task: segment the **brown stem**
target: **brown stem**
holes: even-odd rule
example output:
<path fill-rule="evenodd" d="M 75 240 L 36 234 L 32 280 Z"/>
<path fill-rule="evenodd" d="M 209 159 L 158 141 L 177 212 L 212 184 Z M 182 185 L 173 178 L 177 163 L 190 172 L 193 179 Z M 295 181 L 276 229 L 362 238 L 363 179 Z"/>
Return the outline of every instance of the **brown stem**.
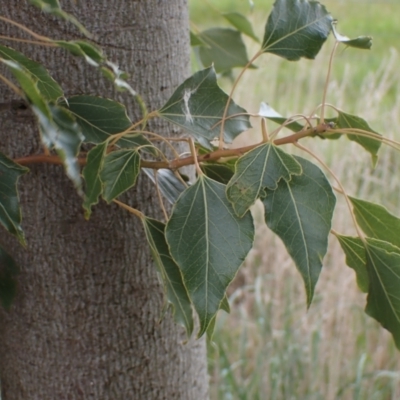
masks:
<path fill-rule="evenodd" d="M 33 155 L 14 159 L 14 162 L 24 166 L 34 164 L 42 164 L 44 163 L 58 165 L 62 165 L 63 163 L 62 159 L 59 156 L 55 155 L 37 154 L 39 155 Z M 154 162 L 152 161 L 141 160 L 140 168 L 150 168 L 154 169 L 169 168 L 169 163 L 165 161 Z M 79 156 L 78 161 L 79 165 L 84 166 L 86 165 L 87 161 L 86 157 Z"/>
<path fill-rule="evenodd" d="M 146 168 L 159 169 L 163 168 L 175 170 L 181 167 L 195 164 L 197 162 L 215 161 L 223 158 L 235 156 L 240 156 L 262 144 L 263 142 L 259 143 L 239 148 L 217 150 L 213 152 L 201 155 L 199 155 L 196 161 L 193 156 L 172 160 L 171 162 L 165 161 L 151 161 L 141 160 L 140 165 L 141 168 Z M 305 137 L 323 133 L 330 130 L 330 126 L 324 123 L 315 127 L 309 128 L 285 137 L 272 141 L 277 146 L 285 144 L 295 143 L 299 140 Z M 51 155 L 39 154 L 15 159 L 14 161 L 21 165 L 26 165 L 42 163 L 54 164 L 59 165 L 63 164 L 62 159 L 56 155 Z M 82 166 L 86 165 L 86 157 L 80 156 L 78 159 L 78 163 Z"/>

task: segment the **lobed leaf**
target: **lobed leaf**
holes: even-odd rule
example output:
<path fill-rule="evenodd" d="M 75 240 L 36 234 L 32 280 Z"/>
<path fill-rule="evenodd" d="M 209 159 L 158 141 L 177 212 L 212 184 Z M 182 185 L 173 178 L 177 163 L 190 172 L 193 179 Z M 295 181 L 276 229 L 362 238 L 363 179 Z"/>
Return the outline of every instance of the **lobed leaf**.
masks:
<path fill-rule="evenodd" d="M 17 187 L 18 179 L 29 170 L 28 169 L 17 164 L 0 152 L 0 222 L 8 232 L 16 236 L 21 243 L 25 243 L 24 235 L 21 226 L 21 220 L 22 220 Z"/>
<path fill-rule="evenodd" d="M 100 175 L 100 178 L 104 185 L 103 194 L 103 198 L 109 203 L 114 199 L 135 185 L 137 177 L 140 171 L 140 158 L 139 153 L 135 150 L 124 149 L 111 152 L 104 159 L 103 168 Z"/>
<path fill-rule="evenodd" d="M 53 79 L 45 68 L 40 64 L 28 58 L 19 52 L 11 48 L 4 46 L 0 45 L 0 58 L 12 61 L 23 67 L 30 72 L 31 76 L 35 78 L 36 85 L 38 90 L 46 100 L 51 100 L 56 101 L 59 97 L 63 96 L 63 92 L 61 88 L 57 82 Z"/>
<path fill-rule="evenodd" d="M 384 328 L 392 333 L 397 348 L 400 349 L 400 298 L 399 294 L 400 282 L 400 249 L 386 242 L 375 239 L 366 238 L 366 256 L 370 285 L 367 300 L 366 313 L 381 323 Z"/>
<path fill-rule="evenodd" d="M 193 312 L 189 296 L 185 287 L 179 267 L 174 261 L 170 254 L 168 246 L 165 237 L 165 224 L 159 221 L 145 217 L 142 220 L 147 238 L 154 260 L 157 265 L 164 285 L 166 290 L 168 302 L 173 306 L 173 314 L 176 322 L 185 327 L 188 337 L 192 334 L 194 326 Z"/>
<path fill-rule="evenodd" d="M 364 245 L 362 241 L 359 237 L 353 237 L 335 234 L 346 256 L 346 264 L 355 271 L 356 275 L 357 284 L 361 291 L 368 292 L 369 288 L 369 279 L 367 267 L 366 254 Z"/>
<path fill-rule="evenodd" d="M 199 338 L 205 333 L 217 312 L 221 307 L 227 287 L 236 274 L 238 269 L 251 249 L 254 237 L 254 228 L 251 216 L 249 212 L 241 219 L 236 216 L 233 209 L 225 195 L 225 186 L 205 176 L 200 176 L 198 180 L 181 195 L 175 205 L 166 229 L 166 238 L 169 245 L 171 254 L 181 270 L 184 282 L 192 302 L 199 316 L 200 322 Z"/>
<path fill-rule="evenodd" d="M 86 184 L 84 201 L 83 206 L 85 210 L 85 218 L 89 219 L 91 212 L 91 207 L 97 204 L 100 195 L 102 194 L 103 188 L 102 182 L 100 178 L 100 174 L 104 164 L 104 160 L 106 152 L 107 146 L 107 141 L 102 143 L 93 148 L 88 152 L 86 165 L 83 170 L 83 176 Z"/>
<path fill-rule="evenodd" d="M 17 289 L 17 282 L 16 277 L 19 273 L 19 269 L 17 265 L 10 255 L 0 247 L 0 302 L 7 311 L 11 306 L 14 299 L 16 295 Z"/>
<path fill-rule="evenodd" d="M 367 137 L 363 135 L 355 133 L 353 134 L 347 134 L 347 137 L 351 140 L 356 142 L 361 145 L 364 149 L 370 153 L 372 157 L 373 166 L 375 166 L 378 158 L 377 155 L 381 145 L 381 135 L 372 129 L 365 120 L 359 117 L 339 111 L 339 116 L 335 119 L 331 119 L 331 122 L 335 123 L 337 128 L 342 129 L 354 129 L 366 131 L 366 132 L 371 134 L 377 138 L 375 139 L 370 136 Z"/>
<path fill-rule="evenodd" d="M 236 164 L 235 173 L 227 186 L 227 197 L 232 204 L 236 214 L 240 217 L 244 215 L 259 197 L 265 197 L 264 187 L 275 191 L 281 178 L 287 181 L 291 180 L 292 175 L 299 175 L 303 172 L 300 163 L 292 156 L 271 143 L 267 143 L 261 145 L 250 151 L 238 159 Z"/>
<path fill-rule="evenodd" d="M 228 96 L 218 87 L 214 68 L 210 67 L 195 74 L 180 85 L 168 101 L 159 111 L 160 116 L 164 119 L 173 123 L 181 127 L 188 132 L 202 145 L 208 149 L 212 148 L 210 142 L 219 136 L 220 130 L 220 125 L 228 98 Z M 231 100 L 228 110 L 224 126 L 224 136 L 225 142 L 229 143 L 242 132 L 251 127 L 246 110 L 238 106 Z"/>
<path fill-rule="evenodd" d="M 274 4 L 273 9 L 267 21 L 262 47 L 262 51 L 272 53 L 292 61 L 296 61 L 303 57 L 310 59 L 314 59 L 320 50 L 330 33 L 333 19 L 324 6 L 315 1 L 301 0 L 276 0 Z"/>
<path fill-rule="evenodd" d="M 201 62 L 205 66 L 213 65 L 217 73 L 225 72 L 237 67 L 245 67 L 248 63 L 247 51 L 240 32 L 238 31 L 227 28 L 212 28 L 199 33 L 197 38 L 207 46 L 199 46 L 198 50 Z"/>
<path fill-rule="evenodd" d="M 302 166 L 303 174 L 298 176 L 293 175 L 290 181 L 281 180 L 275 190 L 266 189 L 266 197 L 263 201 L 265 209 L 265 217 L 268 227 L 281 238 L 302 276 L 305 283 L 308 307 L 311 303 L 322 266 L 322 261 L 327 251 L 328 237 L 331 227 L 331 222 L 336 200 L 330 184 L 321 170 L 314 164 L 300 157 L 293 156 Z"/>
<path fill-rule="evenodd" d="M 400 248 L 400 219 L 392 214 L 384 207 L 374 203 L 352 197 L 349 197 L 352 204 L 357 223 L 367 236 L 384 241 L 388 242 Z"/>

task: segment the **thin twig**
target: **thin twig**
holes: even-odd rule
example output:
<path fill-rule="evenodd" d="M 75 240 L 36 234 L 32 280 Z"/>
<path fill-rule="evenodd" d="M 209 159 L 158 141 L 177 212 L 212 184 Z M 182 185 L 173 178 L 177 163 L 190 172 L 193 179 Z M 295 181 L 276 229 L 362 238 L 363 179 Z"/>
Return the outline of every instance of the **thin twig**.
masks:
<path fill-rule="evenodd" d="M 230 93 L 226 103 L 223 115 L 221 122 L 220 134 L 219 139 L 219 150 L 223 149 L 224 145 L 224 129 L 225 121 L 233 94 L 240 80 L 244 73 L 255 60 L 262 54 L 262 50 L 261 50 L 256 53 L 240 72 L 233 85 Z"/>
<path fill-rule="evenodd" d="M 156 190 L 158 197 L 159 203 L 164 215 L 164 216 L 166 223 L 169 219 L 169 217 L 164 205 L 164 204 L 160 189 L 159 188 L 158 181 L 158 177 L 157 170 L 155 170 L 155 182 Z"/>
<path fill-rule="evenodd" d="M 55 44 L 50 42 L 37 41 L 19 38 L 12 37 L 0 35 L 0 39 L 17 42 L 27 43 L 28 44 L 45 46 L 52 47 L 59 47 Z"/>
<path fill-rule="evenodd" d="M 330 79 L 330 77 L 332 69 L 334 55 L 338 46 L 339 42 L 337 41 L 336 41 L 330 57 L 330 61 L 329 62 L 327 75 L 325 83 L 322 101 L 321 111 L 320 122 L 324 124 L 325 105 L 327 94 L 328 87 Z"/>
<path fill-rule="evenodd" d="M 113 202 L 141 219 L 145 218 L 144 214 L 142 213 L 138 210 L 131 207 L 126 204 L 119 201 L 115 199 L 114 198 Z"/>
<path fill-rule="evenodd" d="M 25 26 L 10 19 L 3 16 L 0 16 L 0 20 L 11 24 L 26 32 L 40 41 L 45 42 L 51 42 L 53 41 L 49 38 L 38 34 L 34 32 Z"/>
<path fill-rule="evenodd" d="M 8 86 L 19 96 L 23 98 L 25 97 L 23 91 L 22 91 L 13 83 L 4 76 L 5 75 L 0 74 L 0 80 L 1 80 Z"/>

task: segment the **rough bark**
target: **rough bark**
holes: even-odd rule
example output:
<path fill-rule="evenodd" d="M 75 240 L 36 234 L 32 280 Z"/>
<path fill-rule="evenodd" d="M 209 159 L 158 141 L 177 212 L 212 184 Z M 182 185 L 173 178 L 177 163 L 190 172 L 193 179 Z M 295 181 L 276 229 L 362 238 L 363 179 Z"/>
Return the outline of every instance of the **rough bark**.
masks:
<path fill-rule="evenodd" d="M 81 201 L 60 166 L 36 165 L 19 183 L 24 225 L 28 246 L 24 249 L 1 228 L 0 245 L 11 253 L 21 268 L 17 299 L 9 312 L 0 309 L 0 372 L 3 400 L 105 399 L 168 399 L 199 400 L 207 398 L 207 373 L 204 341 L 185 343 L 182 329 L 174 324 L 168 312 L 162 319 L 163 296 L 145 241 L 140 221 L 117 207 L 98 204 L 89 222 L 84 220 Z M 176 86 L 187 76 L 189 61 L 187 0 L 91 0 L 77 2 L 72 11 L 97 38 L 111 60 L 130 73 L 132 85 L 145 99 L 150 109 L 155 109 L 169 97 Z M 46 64 L 68 94 L 89 93 L 115 98 L 112 88 L 95 69 L 59 50 L 29 46 L 26 52 L 33 58 Z M 41 153 L 37 130 L 33 118 L 12 111 L 0 114 L 0 150 L 13 157 Z M 65 38 L 73 32 L 70 27 L 56 19 L 43 15 L 21 1 L 7 0 L 0 5 L 0 13 L 51 37 Z M 155 193 L 151 183 L 144 176 L 124 200 L 148 215 L 160 217 Z M 20 37 L 25 35 L 0 22 L 0 33 Z M 10 102 L 16 96 L 1 85 L 0 103 Z M 171 134 L 171 127 L 156 122 L 151 129 L 161 134 Z M 137 114 L 133 101 L 126 95 L 123 100 L 132 116 Z"/>

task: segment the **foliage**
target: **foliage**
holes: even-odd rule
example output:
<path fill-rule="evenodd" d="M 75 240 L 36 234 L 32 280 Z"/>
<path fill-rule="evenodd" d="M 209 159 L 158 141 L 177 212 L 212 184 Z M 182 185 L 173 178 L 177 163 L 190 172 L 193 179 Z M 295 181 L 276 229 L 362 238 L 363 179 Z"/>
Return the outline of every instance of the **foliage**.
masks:
<path fill-rule="evenodd" d="M 108 60 L 101 50 L 88 40 L 53 40 L 30 32 L 37 40 L 83 58 L 92 66 L 99 69 L 121 90 L 127 90 L 136 100 L 143 114 L 140 121 L 131 122 L 123 105 L 113 100 L 87 95 L 64 98 L 62 89 L 43 66 L 10 47 L 0 45 L 0 60 L 9 70 L 20 87 L 3 78 L 30 106 L 37 119 L 45 151 L 40 162 L 59 160 L 82 197 L 86 218 L 90 218 L 91 209 L 101 198 L 109 203 L 114 202 L 141 219 L 168 301 L 172 306 L 176 321 L 184 326 L 189 336 L 194 328 L 194 310 L 200 321 L 199 337 L 205 333 L 211 338 L 217 312 L 221 309 L 229 312 L 226 294 L 227 288 L 252 247 L 254 228 L 250 208 L 258 200 L 262 200 L 267 225 L 283 242 L 303 278 L 307 297 L 307 306 L 311 305 L 331 232 L 338 238 L 350 268 L 355 270 L 360 288 L 368 293 L 366 312 L 392 333 L 396 346 L 400 349 L 400 304 L 398 300 L 400 251 L 397 236 L 400 221 L 382 207 L 366 201 L 349 197 L 331 170 L 314 154 L 298 143 L 304 138 L 338 138 L 346 136 L 371 154 L 375 166 L 382 142 L 398 149 L 400 143 L 389 140 L 373 130 L 364 119 L 327 105 L 327 84 L 321 94 L 322 102 L 311 114 L 285 118 L 264 103 L 257 114 L 251 114 L 233 101 L 232 96 L 244 73 L 262 56 L 270 53 L 291 61 L 315 58 L 332 30 L 335 42 L 327 72 L 328 83 L 335 49 L 341 44 L 359 49 L 370 49 L 372 39 L 366 36 L 350 39 L 337 33 L 334 20 L 324 6 L 317 2 L 304 0 L 277 0 L 266 22 L 263 40 L 259 40 L 248 20 L 242 14 L 228 13 L 222 15 L 233 28 L 212 28 L 202 32 L 191 32 L 191 41 L 200 62 L 205 67 L 183 82 L 161 109 L 149 112 L 143 100 L 125 80 L 126 74 Z M 0 174 L 5 177 L 0 183 L 0 223 L 23 242 L 17 185 L 17 180 L 26 170 L 22 165 L 29 164 L 29 156 L 21 160 L 12 160 L 0 152 Z M 141 169 L 145 172 L 168 202 L 173 204 L 171 215 L 165 214 L 166 221 L 156 221 L 120 202 L 117 198 L 135 185 Z M 169 139 L 145 130 L 148 119 L 161 118 L 181 128 L 188 136 L 182 140 L 192 155 L 169 159 L 153 143 L 154 139 L 169 143 Z M 330 228 L 336 201 L 334 190 L 345 198 L 357 233 L 355 237 L 341 235 Z M 250 115 L 260 119 L 262 139 L 261 143 L 240 148 L 227 147 L 239 134 L 250 128 Z M 85 36 L 91 37 L 74 17 L 64 12 L 57 1 L 32 1 L 33 4 L 76 25 Z M 0 274 L 0 288 L 11 282 L 7 297 L 3 302 L 7 307 L 14 291 L 15 264 L 2 249 L 2 258 L 14 273 Z M 228 96 L 218 85 L 218 73 L 229 74 L 235 67 L 242 67 Z M 198 179 L 189 185 L 180 175 L 179 168 L 195 164 Z M 284 143 L 294 145 L 308 153 L 316 163 L 288 153 L 281 148 Z M 242 34 L 261 44 L 258 52 L 249 60 Z M 268 132 L 266 120 L 280 124 L 274 131 Z M 328 107 L 338 114 L 333 118 L 324 118 Z M 338 187 L 332 185 L 317 163 L 327 171 Z M 89 147 L 89 153 L 82 152 L 82 144 Z M 15 23 L 2 17 L 5 23 Z"/>

